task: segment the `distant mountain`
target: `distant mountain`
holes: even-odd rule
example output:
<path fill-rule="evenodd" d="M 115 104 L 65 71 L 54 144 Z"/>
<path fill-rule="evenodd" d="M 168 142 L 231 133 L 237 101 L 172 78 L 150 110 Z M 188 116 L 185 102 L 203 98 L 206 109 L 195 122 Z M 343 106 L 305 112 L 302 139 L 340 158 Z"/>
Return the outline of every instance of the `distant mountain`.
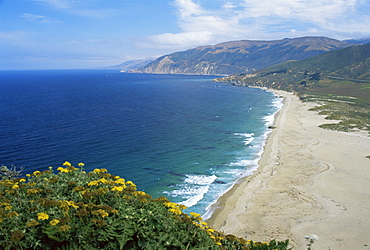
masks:
<path fill-rule="evenodd" d="M 232 82 L 237 85 L 248 86 L 259 86 L 292 91 L 315 93 L 313 92 L 349 95 L 364 98 L 370 100 L 370 44 L 365 45 L 357 45 L 329 52 L 313 57 L 298 61 L 290 61 L 272 66 L 250 74 L 241 74 L 218 79 L 215 81 L 223 81 Z"/>
<path fill-rule="evenodd" d="M 144 59 L 140 60 L 132 60 L 126 61 L 118 65 L 109 66 L 105 68 L 114 69 L 119 69 L 125 71 L 137 68 L 140 68 L 145 66 L 154 60 L 151 59 Z"/>
<path fill-rule="evenodd" d="M 356 39 L 345 40 L 345 42 L 349 43 L 353 43 L 359 45 L 361 45 L 370 44 L 370 37 L 366 37 L 368 38 Z"/>
<path fill-rule="evenodd" d="M 324 37 L 303 37 L 297 38 L 268 41 L 259 41 L 247 40 L 227 42 L 209 46 L 202 46 L 184 51 L 174 53 L 160 57 L 141 68 L 130 70 L 130 72 L 176 74 L 231 75 L 231 74 L 250 73 L 263 68 L 290 60 L 300 60 L 322 54 L 326 52 L 343 48 L 357 44 L 361 44 L 365 41 L 350 40 L 352 41 L 341 41 Z"/>

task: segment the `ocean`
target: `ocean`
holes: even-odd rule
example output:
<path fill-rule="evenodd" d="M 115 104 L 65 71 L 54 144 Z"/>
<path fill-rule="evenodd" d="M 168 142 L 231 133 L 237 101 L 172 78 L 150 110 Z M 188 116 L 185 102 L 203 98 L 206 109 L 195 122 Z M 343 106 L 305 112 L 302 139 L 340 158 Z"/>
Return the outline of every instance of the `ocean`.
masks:
<path fill-rule="evenodd" d="M 107 168 L 111 174 L 118 175 L 135 183 L 139 189 L 146 192 L 155 198 L 164 196 L 175 202 L 188 206 L 187 212 L 196 212 L 202 214 L 206 219 L 211 213 L 208 208 L 240 178 L 251 174 L 256 167 L 275 114 L 282 106 L 282 100 L 270 92 L 256 88 L 238 87 L 222 83 L 212 82 L 213 76 L 135 74 L 121 73 L 114 70 L 35 70 L 33 71 L 0 71 L 0 165 L 25 167 L 25 173 L 31 173 L 36 170 L 46 170 L 48 166 L 59 166 L 65 161 L 69 161 L 73 164 L 83 162 L 87 171 L 97 168 Z"/>

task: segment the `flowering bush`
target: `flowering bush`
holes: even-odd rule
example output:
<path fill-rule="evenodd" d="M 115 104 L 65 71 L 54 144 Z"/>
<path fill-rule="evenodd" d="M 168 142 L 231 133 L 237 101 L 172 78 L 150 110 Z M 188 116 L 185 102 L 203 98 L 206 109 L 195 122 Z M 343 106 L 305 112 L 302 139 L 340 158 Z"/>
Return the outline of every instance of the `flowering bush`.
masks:
<path fill-rule="evenodd" d="M 53 248 L 68 249 L 287 249 L 288 241 L 284 242 L 257 243 L 221 233 L 216 231 L 203 222 L 199 214 L 193 213 L 189 215 L 184 213 L 185 206 L 171 202 L 163 197 L 154 199 L 144 192 L 136 190 L 136 185 L 132 182 L 111 174 L 105 169 L 96 169 L 88 173 L 83 170 L 84 164 L 80 162 L 76 168 L 70 162 L 66 162 L 55 170 L 51 167 L 44 172 L 36 171 L 32 174 L 27 174 L 25 178 L 6 179 L 0 180 L 0 248 L 7 249 L 49 249 Z"/>

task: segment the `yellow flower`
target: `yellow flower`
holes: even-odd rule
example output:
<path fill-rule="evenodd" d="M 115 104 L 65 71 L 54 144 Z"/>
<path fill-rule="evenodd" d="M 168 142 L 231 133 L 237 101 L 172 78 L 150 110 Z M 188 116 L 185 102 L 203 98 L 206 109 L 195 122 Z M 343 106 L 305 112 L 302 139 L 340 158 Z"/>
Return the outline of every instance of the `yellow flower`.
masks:
<path fill-rule="evenodd" d="M 76 170 L 78 169 L 73 166 L 69 166 L 68 168 L 67 166 L 67 171 L 68 169 L 70 173 L 71 172 Z"/>
<path fill-rule="evenodd" d="M 182 213 L 182 211 L 180 209 L 176 208 L 172 208 L 168 210 L 170 212 L 177 215 L 181 215 Z"/>
<path fill-rule="evenodd" d="M 13 207 L 9 205 L 5 207 L 5 210 L 11 210 L 12 208 Z"/>
<path fill-rule="evenodd" d="M 78 164 L 79 167 L 84 167 L 85 165 L 85 164 L 81 162 L 79 163 Z"/>
<path fill-rule="evenodd" d="M 65 173 L 72 172 L 72 170 L 68 170 L 68 169 L 61 167 L 59 167 L 56 169 L 62 173 Z"/>
<path fill-rule="evenodd" d="M 67 161 L 66 161 L 61 165 L 65 166 L 69 166 L 68 167 L 73 165 L 69 162 Z"/>
<path fill-rule="evenodd" d="M 108 181 L 104 178 L 103 178 L 99 180 L 99 182 L 104 183 L 106 183 Z"/>
<path fill-rule="evenodd" d="M 27 178 L 28 177 L 32 176 L 30 174 L 26 174 Z"/>
<path fill-rule="evenodd" d="M 177 207 L 178 204 L 171 202 L 167 202 L 163 204 L 167 207 L 171 207 L 172 208 Z"/>
<path fill-rule="evenodd" d="M 94 169 L 93 172 L 96 173 L 100 173 L 100 169 Z"/>
<path fill-rule="evenodd" d="M 114 183 L 119 184 L 125 184 L 125 180 L 121 178 L 120 178 L 116 180 L 115 179 Z"/>
<path fill-rule="evenodd" d="M 49 219 L 49 215 L 43 212 L 42 213 L 38 213 L 38 219 L 41 220 L 45 220 Z"/>
<path fill-rule="evenodd" d="M 69 209 L 69 205 L 68 201 L 64 200 L 60 200 L 62 201 L 58 201 L 58 204 L 61 209 L 65 211 L 68 211 Z"/>
<path fill-rule="evenodd" d="M 111 191 L 115 191 L 122 192 L 124 188 L 121 186 L 116 186 L 112 188 Z"/>
<path fill-rule="evenodd" d="M 11 212 L 7 214 L 6 213 L 6 217 L 11 218 L 15 216 L 18 216 L 19 214 L 17 212 L 13 211 Z"/>
<path fill-rule="evenodd" d="M 72 201 L 65 201 L 69 204 L 68 205 L 76 209 L 80 207 L 74 203 L 76 202 Z"/>
<path fill-rule="evenodd" d="M 193 212 L 190 212 L 190 215 L 196 218 L 196 217 L 200 217 L 201 215 L 197 213 Z"/>
<path fill-rule="evenodd" d="M 18 181 L 21 182 L 25 182 L 26 180 L 27 179 L 22 178 Z"/>
<path fill-rule="evenodd" d="M 30 220 L 32 221 L 27 222 L 26 226 L 29 227 L 33 227 L 39 225 L 40 223 L 34 220 Z"/>
<path fill-rule="evenodd" d="M 216 245 L 223 245 L 219 242 L 217 242 Z"/>
<path fill-rule="evenodd" d="M 60 221 L 56 219 L 54 219 L 50 221 L 50 224 L 54 226 L 58 224 Z"/>
<path fill-rule="evenodd" d="M 97 181 L 90 181 L 92 182 L 88 183 L 88 186 L 95 186 L 99 184 L 99 182 Z"/>
<path fill-rule="evenodd" d="M 29 194 L 34 194 L 39 192 L 38 189 L 27 189 L 26 193 Z"/>
<path fill-rule="evenodd" d="M 38 176 L 36 175 L 41 175 L 41 172 L 39 171 L 35 171 L 34 170 L 33 175 Z"/>
<path fill-rule="evenodd" d="M 182 209 L 187 209 L 189 207 L 184 206 L 186 205 L 179 204 L 179 207 Z"/>
<path fill-rule="evenodd" d="M 96 210 L 91 213 L 94 215 L 101 215 L 102 217 L 103 218 L 109 216 L 109 215 L 105 210 L 101 209 L 97 210 Z"/>
<path fill-rule="evenodd" d="M 70 228 L 71 230 L 71 226 L 67 225 L 64 225 L 59 227 L 59 231 L 64 232 L 69 230 Z"/>
<path fill-rule="evenodd" d="M 77 186 L 73 188 L 73 191 L 81 191 L 85 190 L 85 188 L 81 186 Z"/>
<path fill-rule="evenodd" d="M 19 189 L 19 185 L 17 184 L 16 184 L 12 186 L 12 189 Z"/>

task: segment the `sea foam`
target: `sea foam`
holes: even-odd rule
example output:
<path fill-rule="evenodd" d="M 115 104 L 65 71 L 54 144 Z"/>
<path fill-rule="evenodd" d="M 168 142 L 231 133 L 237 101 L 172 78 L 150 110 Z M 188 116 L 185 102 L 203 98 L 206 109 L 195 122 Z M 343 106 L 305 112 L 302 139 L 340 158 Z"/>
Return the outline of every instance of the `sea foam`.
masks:
<path fill-rule="evenodd" d="M 186 200 L 179 203 L 188 207 L 191 207 L 197 204 L 204 196 L 204 194 L 208 192 L 210 184 L 214 182 L 218 177 L 214 175 L 209 176 L 203 175 L 197 175 L 187 174 L 182 184 L 175 185 L 179 188 L 169 192 L 165 192 L 170 196 L 175 197 L 181 197 Z"/>

